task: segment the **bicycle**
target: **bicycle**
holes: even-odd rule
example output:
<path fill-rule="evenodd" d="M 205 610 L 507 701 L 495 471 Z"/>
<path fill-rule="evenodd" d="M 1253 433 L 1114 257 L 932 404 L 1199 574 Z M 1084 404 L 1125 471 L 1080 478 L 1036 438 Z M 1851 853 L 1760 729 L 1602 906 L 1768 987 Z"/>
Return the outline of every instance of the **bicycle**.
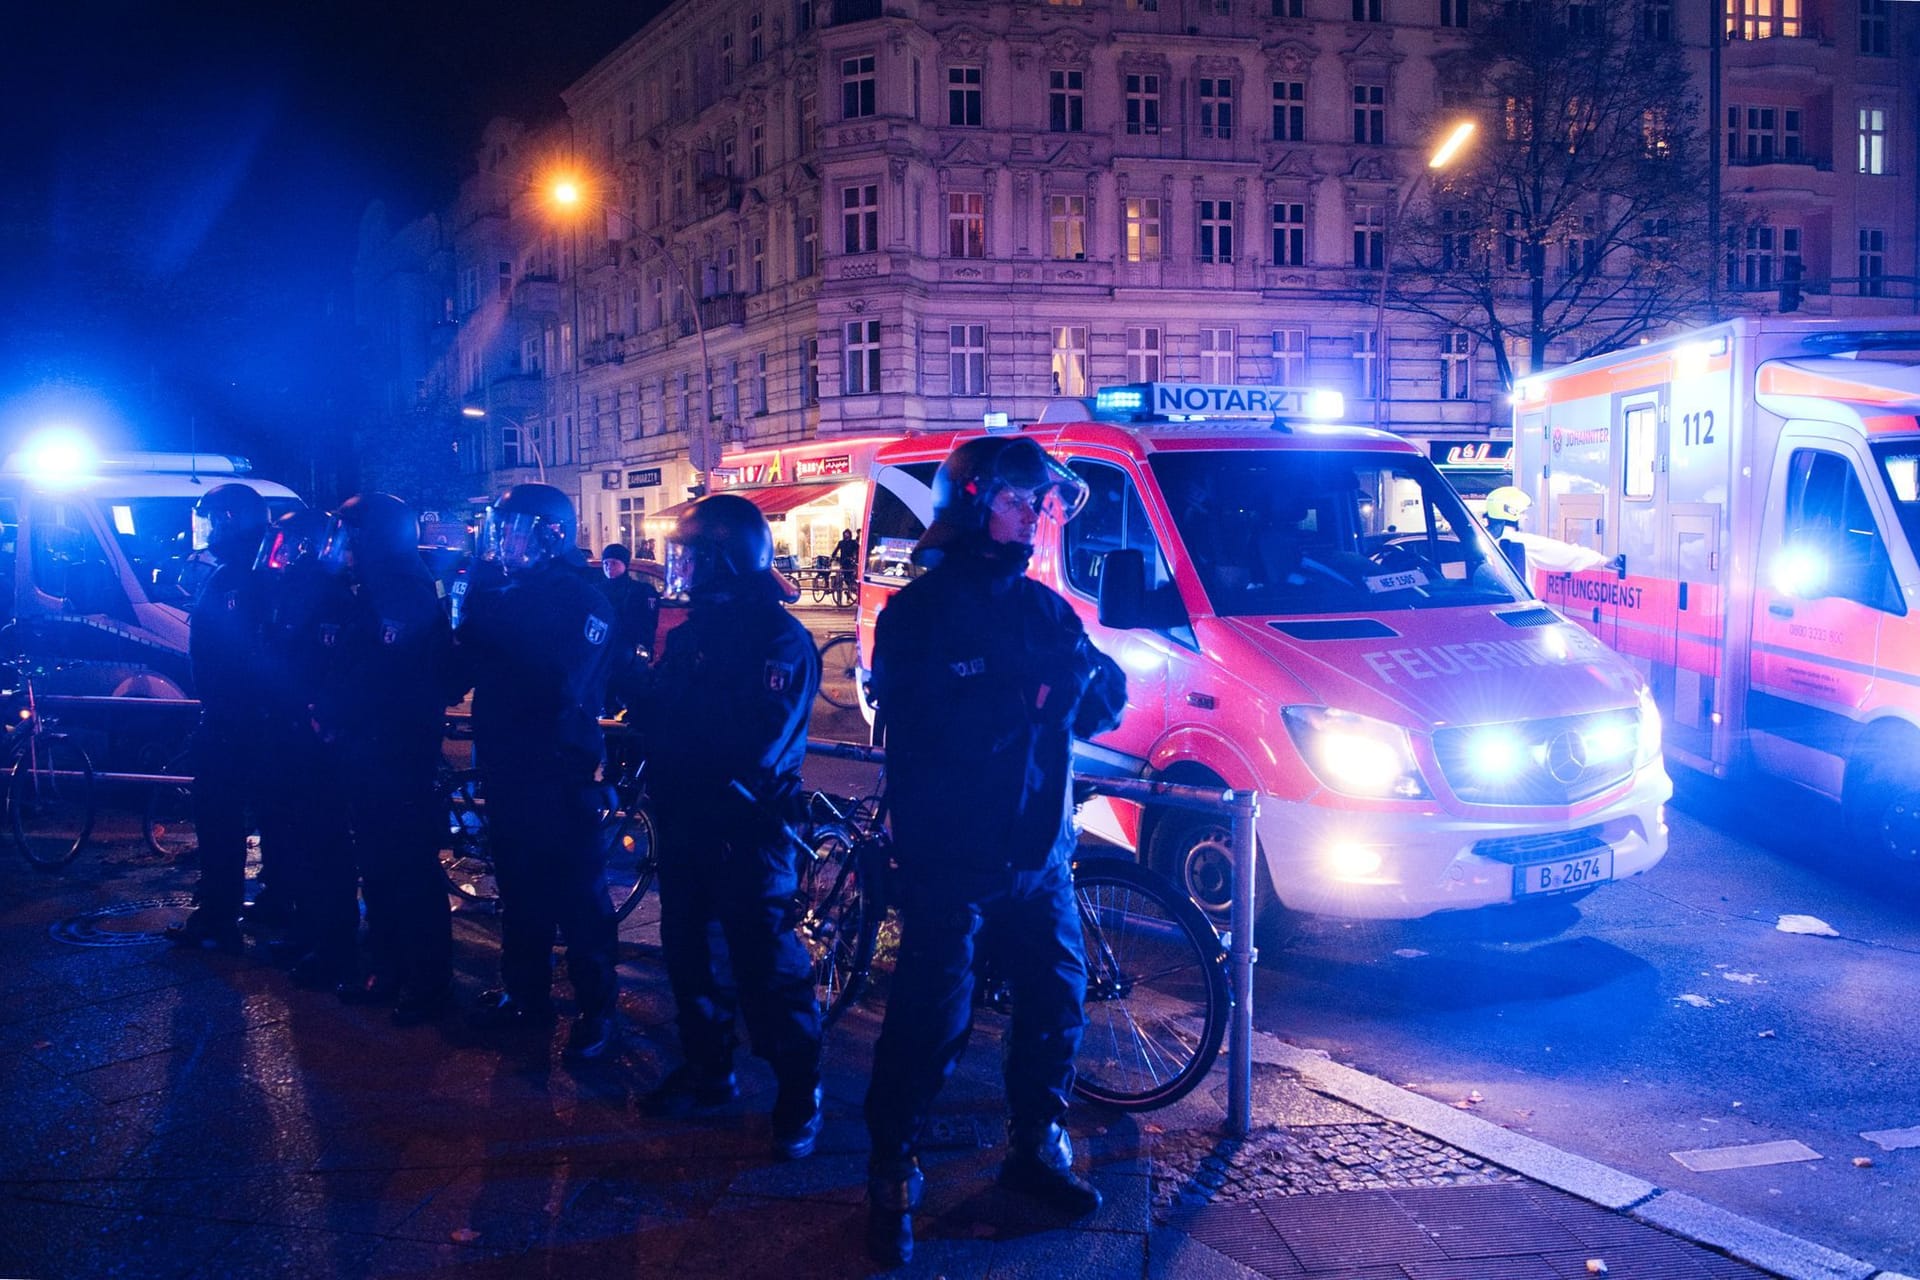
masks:
<path fill-rule="evenodd" d="M 5 766 L 7 773 L 6 806 L 14 839 L 24 856 L 37 867 L 50 868 L 70 863 L 89 838 L 95 821 L 94 768 L 84 747 L 56 729 L 56 720 L 40 715 L 33 682 L 36 669 L 30 659 L 22 656 L 4 660 L 9 687 L 0 691 L 0 699 L 9 700 L 5 732 L 11 740 Z"/>
<path fill-rule="evenodd" d="M 657 874 L 655 826 L 645 804 L 643 766 L 614 767 L 599 816 L 607 854 L 603 885 L 617 924 L 626 921 L 652 887 Z M 450 892 L 467 901 L 497 909 L 498 891 L 492 855 L 487 843 L 487 822 L 482 775 L 478 769 L 449 770 L 439 782 L 439 804 L 447 816 L 447 838 L 440 851 L 441 868 Z"/>
<path fill-rule="evenodd" d="M 818 649 L 821 665 L 819 695 L 835 708 L 843 710 L 857 709 L 859 705 L 858 682 L 860 678 L 856 634 L 849 632 L 839 632 L 830 635 Z"/>
<path fill-rule="evenodd" d="M 819 604 L 830 600 L 835 607 L 845 608 L 857 603 L 858 589 L 851 572 L 843 568 L 822 565 L 815 568 L 809 586 L 812 603 Z"/>
<path fill-rule="evenodd" d="M 1164 876 L 1122 858 L 1084 858 L 1072 865 L 1087 970 L 1086 1027 L 1076 1068 L 1075 1093 L 1126 1112 L 1163 1107 L 1187 1095 L 1205 1078 L 1220 1054 L 1232 1002 L 1223 946 L 1205 915 Z M 887 962 L 879 944 L 887 918 L 884 887 L 892 869 L 890 843 L 877 805 L 870 801 L 843 813 L 829 801 L 834 814 L 810 832 L 815 864 L 803 876 L 801 934 L 815 960 L 815 982 L 828 1028 L 863 998 L 878 966 Z M 1011 985 L 984 954 L 976 984 L 977 1000 L 1003 1013 L 1010 1009 Z"/>

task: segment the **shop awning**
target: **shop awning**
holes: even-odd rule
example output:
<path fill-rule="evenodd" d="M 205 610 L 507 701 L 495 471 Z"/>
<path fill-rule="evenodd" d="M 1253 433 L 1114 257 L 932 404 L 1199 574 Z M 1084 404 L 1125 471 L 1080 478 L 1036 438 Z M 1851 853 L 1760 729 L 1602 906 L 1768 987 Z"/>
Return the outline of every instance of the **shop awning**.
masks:
<path fill-rule="evenodd" d="M 804 484 L 796 485 L 721 490 L 717 492 L 735 493 L 752 501 L 770 519 L 787 513 L 800 506 L 835 494 L 841 486 L 833 484 Z M 648 526 L 665 527 L 675 523 L 698 499 L 691 499 L 655 512 L 647 513 L 643 521 Z"/>
<path fill-rule="evenodd" d="M 770 518 L 784 514 L 798 507 L 816 500 L 832 496 L 840 486 L 829 484 L 805 484 L 751 489 L 731 490 L 751 500 Z"/>

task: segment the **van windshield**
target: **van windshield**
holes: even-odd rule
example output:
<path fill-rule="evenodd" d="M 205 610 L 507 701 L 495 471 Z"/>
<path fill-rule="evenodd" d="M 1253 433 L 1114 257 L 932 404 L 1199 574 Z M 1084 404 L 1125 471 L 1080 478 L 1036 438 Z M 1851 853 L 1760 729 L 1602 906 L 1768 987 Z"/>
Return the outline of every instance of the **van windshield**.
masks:
<path fill-rule="evenodd" d="M 193 546 L 192 514 L 197 499 L 191 496 L 116 498 L 103 500 L 107 521 L 137 581 L 149 602 L 190 608 L 214 566 L 204 552 L 195 553 Z M 268 501 L 270 516 L 275 519 L 300 504 L 290 499 L 270 497 Z"/>
<path fill-rule="evenodd" d="M 1468 513 L 1456 492 L 1425 458 L 1361 451 L 1224 450 L 1156 452 L 1150 464 L 1215 613 L 1220 616 L 1320 615 L 1510 603 L 1528 598 L 1527 591 L 1481 525 Z"/>

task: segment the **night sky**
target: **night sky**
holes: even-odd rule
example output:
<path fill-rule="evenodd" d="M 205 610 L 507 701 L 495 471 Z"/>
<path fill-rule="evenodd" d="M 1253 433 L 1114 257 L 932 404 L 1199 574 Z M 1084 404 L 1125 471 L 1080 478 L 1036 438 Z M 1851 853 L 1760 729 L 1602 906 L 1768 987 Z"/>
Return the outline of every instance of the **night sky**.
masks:
<path fill-rule="evenodd" d="M 490 115 L 547 118 L 561 113 L 558 92 L 640 27 L 660 0 L 508 4 L 500 0 L 376 3 L 103 3 L 55 1 L 11 8 L 0 44 L 0 139 L 8 160 L 0 175 L 0 450 L 31 428 L 59 418 L 125 445 L 244 452 L 301 488 L 317 445 L 354 406 L 350 271 L 357 228 L 370 199 L 382 199 L 397 226 L 450 198 Z"/>

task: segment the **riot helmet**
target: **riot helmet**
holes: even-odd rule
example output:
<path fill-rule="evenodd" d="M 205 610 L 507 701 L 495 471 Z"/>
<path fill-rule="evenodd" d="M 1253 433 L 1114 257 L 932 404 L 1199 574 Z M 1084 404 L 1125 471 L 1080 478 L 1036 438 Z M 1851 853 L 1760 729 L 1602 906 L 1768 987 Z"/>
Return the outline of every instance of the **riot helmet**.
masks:
<path fill-rule="evenodd" d="M 254 564 L 270 518 L 267 504 L 257 491 L 245 484 L 230 481 L 212 488 L 196 502 L 193 513 L 193 546 L 196 551 L 205 550 L 222 563 Z"/>
<path fill-rule="evenodd" d="M 333 527 L 333 517 L 325 511 L 301 508 L 284 514 L 272 524 L 262 542 L 255 569 L 279 574 L 296 565 L 318 562 Z"/>
<path fill-rule="evenodd" d="M 731 588 L 753 578 L 764 578 L 772 569 L 773 551 L 771 527 L 758 506 L 741 495 L 721 493 L 704 497 L 694 502 L 679 519 L 667 542 L 666 579 L 669 592 L 695 594 Z"/>
<path fill-rule="evenodd" d="M 562 490 L 544 483 L 530 482 L 516 485 L 489 511 L 482 547 L 482 558 L 496 560 L 509 573 L 525 570 L 545 560 L 562 555 L 575 542 L 576 518 L 572 502 Z"/>
<path fill-rule="evenodd" d="M 1077 515 L 1088 497 L 1087 486 L 1072 471 L 1048 455 L 1035 441 L 1026 437 L 989 436 L 967 441 L 954 449 L 935 474 L 933 492 L 935 521 L 921 541 L 921 547 L 940 548 L 962 534 L 984 532 L 995 504 L 1025 504 L 1037 514 L 1046 513 L 1062 525 Z"/>
<path fill-rule="evenodd" d="M 356 495 L 347 500 L 335 515 L 322 552 L 323 559 L 331 568 L 345 566 L 349 559 L 362 564 L 378 561 L 405 561 L 418 557 L 418 520 L 411 506 L 393 494 L 376 492 Z"/>

